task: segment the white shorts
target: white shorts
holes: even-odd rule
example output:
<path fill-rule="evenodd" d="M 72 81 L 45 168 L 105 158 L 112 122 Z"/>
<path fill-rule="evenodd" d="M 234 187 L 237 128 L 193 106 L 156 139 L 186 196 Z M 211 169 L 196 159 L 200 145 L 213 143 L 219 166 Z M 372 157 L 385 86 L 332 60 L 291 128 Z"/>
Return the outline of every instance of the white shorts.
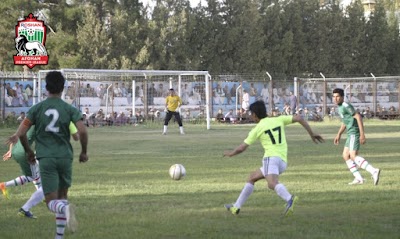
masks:
<path fill-rule="evenodd" d="M 265 178 L 265 176 L 273 174 L 278 175 L 282 174 L 286 169 L 287 167 L 287 163 L 283 161 L 280 157 L 267 157 L 262 160 L 262 166 L 260 169 Z"/>

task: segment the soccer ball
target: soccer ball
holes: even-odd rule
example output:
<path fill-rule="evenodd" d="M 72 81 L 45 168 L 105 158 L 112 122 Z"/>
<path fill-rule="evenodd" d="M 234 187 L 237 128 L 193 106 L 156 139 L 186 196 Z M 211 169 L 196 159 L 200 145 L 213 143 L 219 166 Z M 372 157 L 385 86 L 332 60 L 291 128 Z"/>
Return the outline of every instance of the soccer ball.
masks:
<path fill-rule="evenodd" d="M 170 177 L 174 180 L 179 180 L 183 178 L 186 174 L 186 171 L 183 165 L 181 164 L 175 164 L 170 167 L 169 172 Z"/>

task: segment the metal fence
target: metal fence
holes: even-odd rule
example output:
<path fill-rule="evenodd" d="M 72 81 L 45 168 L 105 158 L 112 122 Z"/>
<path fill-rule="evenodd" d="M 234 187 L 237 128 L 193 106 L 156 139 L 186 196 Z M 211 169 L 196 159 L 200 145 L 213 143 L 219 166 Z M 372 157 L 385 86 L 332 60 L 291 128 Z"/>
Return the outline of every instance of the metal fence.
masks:
<path fill-rule="evenodd" d="M 143 118 L 162 117 L 164 106 L 165 90 L 171 86 L 176 88 L 184 103 L 181 113 L 184 119 L 206 120 L 207 111 L 214 120 L 224 121 L 228 112 L 232 112 L 231 119 L 244 122 L 248 119 L 248 105 L 257 100 L 263 100 L 267 107 L 269 114 L 301 114 L 310 120 L 321 120 L 326 116 L 337 116 L 335 105 L 332 101 L 332 89 L 337 88 L 344 88 L 346 101 L 351 102 L 358 111 L 367 117 L 378 117 L 384 119 L 398 118 L 400 105 L 400 76 L 375 77 L 371 73 L 371 77 L 347 78 L 326 78 L 321 74 L 320 78 L 296 78 L 289 80 L 274 78 L 267 73 L 259 74 L 212 75 L 208 87 L 205 86 L 204 76 L 181 76 L 179 83 L 176 75 L 167 74 L 150 77 L 119 74 L 101 75 L 95 73 L 96 70 L 90 70 L 83 74 L 76 74 L 68 73 L 64 99 L 84 111 L 87 107 L 90 112 L 97 112 L 101 109 L 114 114 L 125 110 L 126 115 L 139 111 Z M 17 117 L 21 112 L 25 112 L 35 103 L 46 97 L 44 75 L 32 74 L 27 75 L 22 72 L 3 73 L 0 76 L 0 81 L 2 85 L 0 92 L 0 118 L 4 120 L 9 114 Z M 120 87 L 124 92 L 113 91 Z"/>

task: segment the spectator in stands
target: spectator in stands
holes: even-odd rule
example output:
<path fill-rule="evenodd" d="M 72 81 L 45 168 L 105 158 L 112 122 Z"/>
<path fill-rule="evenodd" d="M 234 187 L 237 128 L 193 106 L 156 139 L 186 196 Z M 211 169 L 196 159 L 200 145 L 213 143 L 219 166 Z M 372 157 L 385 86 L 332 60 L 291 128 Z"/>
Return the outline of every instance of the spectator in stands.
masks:
<path fill-rule="evenodd" d="M 254 83 L 251 83 L 250 86 L 249 95 L 254 97 L 257 96 L 257 90 L 254 86 Z"/>
<path fill-rule="evenodd" d="M 123 111 L 119 111 L 121 112 L 116 116 L 115 123 L 115 125 L 120 126 L 125 125 L 127 121 L 127 117 L 126 117 L 124 112 Z"/>
<path fill-rule="evenodd" d="M 136 124 L 140 124 L 144 122 L 144 117 L 141 113 L 141 111 L 137 111 L 136 114 Z"/>
<path fill-rule="evenodd" d="M 222 108 L 220 108 L 217 113 L 216 118 L 218 122 L 220 122 L 224 121 L 224 116 Z"/>
<path fill-rule="evenodd" d="M 122 97 L 129 97 L 130 94 L 128 89 L 127 88 L 124 81 L 123 83 L 122 81 L 121 88 L 120 87 L 121 91 Z"/>
<path fill-rule="evenodd" d="M 122 91 L 120 87 L 119 88 L 119 84 L 117 81 L 114 85 L 113 89 L 114 97 L 122 97 Z"/>
<path fill-rule="evenodd" d="M 371 111 L 370 112 L 370 107 L 368 107 L 364 110 L 363 115 L 363 117 L 368 119 L 372 118 L 373 115 Z"/>
<path fill-rule="evenodd" d="M 105 92 L 105 90 L 103 84 L 100 84 L 96 89 L 96 93 L 97 97 L 100 97 L 98 98 L 103 99 Z"/>
<path fill-rule="evenodd" d="M 86 93 L 86 97 L 95 97 L 96 95 L 94 88 L 93 89 L 89 83 L 87 83 L 85 91 Z"/>
<path fill-rule="evenodd" d="M 269 94 L 267 86 L 267 85 L 265 82 L 263 89 L 262 89 L 260 94 L 261 98 L 261 100 L 263 100 L 265 104 L 268 104 L 269 98 Z"/>
<path fill-rule="evenodd" d="M 29 84 L 28 83 L 25 87 L 25 92 L 28 98 L 28 99 L 32 97 L 33 97 L 33 89 L 31 85 Z"/>
<path fill-rule="evenodd" d="M 228 87 L 228 85 L 225 85 L 223 89 L 223 91 L 227 101 L 227 104 L 230 105 L 232 104 L 232 96 L 230 91 Z"/>
<path fill-rule="evenodd" d="M 231 97 L 236 97 L 236 93 L 237 85 L 235 84 L 233 84 L 232 88 L 230 90 Z"/>
<path fill-rule="evenodd" d="M 157 92 L 155 86 L 154 82 L 153 84 L 152 82 L 147 91 L 147 104 L 150 105 L 154 105 L 154 97 L 156 96 Z"/>
<path fill-rule="evenodd" d="M 104 125 L 105 115 L 102 109 L 99 109 L 95 116 L 95 124 L 96 126 L 100 126 Z"/>
<path fill-rule="evenodd" d="M 17 118 L 17 122 L 20 124 L 25 118 L 26 115 L 25 112 L 21 112 L 19 117 Z"/>
<path fill-rule="evenodd" d="M 191 101 L 189 98 L 189 102 L 193 102 L 193 104 L 197 105 L 201 105 L 201 96 L 198 88 L 193 88 L 192 92 Z"/>
<path fill-rule="evenodd" d="M 285 103 L 283 109 L 283 114 L 286 115 L 291 115 L 292 111 L 291 113 L 291 109 L 289 105 L 290 104 Z"/>
<path fill-rule="evenodd" d="M 214 90 L 213 95 L 214 93 L 214 103 L 217 104 L 222 105 L 224 103 L 224 99 L 225 95 L 223 90 L 220 84 L 217 84 L 217 86 Z"/>
<path fill-rule="evenodd" d="M 181 96 L 182 102 L 183 105 L 187 105 L 189 103 L 190 91 L 191 93 L 190 89 L 189 89 L 187 84 L 185 83 L 182 88 L 182 89 L 181 93 L 182 92 Z"/>
<path fill-rule="evenodd" d="M 1 92 L 5 92 L 5 96 L 4 97 L 6 106 L 8 107 L 12 106 L 12 95 L 11 97 L 8 93 L 7 85 L 5 82 L 3 85 L 3 90 L 5 90 Z"/>
<path fill-rule="evenodd" d="M 246 89 L 243 90 L 242 105 L 243 113 L 245 113 L 249 110 L 250 102 L 249 104 L 250 98 L 249 94 Z"/>
<path fill-rule="evenodd" d="M 157 97 L 167 97 L 168 95 L 168 91 L 166 89 L 165 90 L 163 85 L 164 84 L 160 83 L 157 91 Z"/>
<path fill-rule="evenodd" d="M 233 114 L 233 109 L 231 109 L 225 114 L 224 118 L 224 122 L 229 123 L 233 123 L 231 124 L 235 123 L 236 119 L 234 113 Z"/>

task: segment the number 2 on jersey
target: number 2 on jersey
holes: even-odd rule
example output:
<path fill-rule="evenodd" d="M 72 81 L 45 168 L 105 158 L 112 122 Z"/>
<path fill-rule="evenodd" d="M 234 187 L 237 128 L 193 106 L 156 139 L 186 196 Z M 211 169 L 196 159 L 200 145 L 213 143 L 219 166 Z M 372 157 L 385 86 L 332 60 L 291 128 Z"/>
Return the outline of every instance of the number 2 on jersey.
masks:
<path fill-rule="evenodd" d="M 281 136 L 281 127 L 279 126 L 277 127 L 272 129 L 273 132 L 274 131 L 278 131 L 278 142 L 280 145 L 282 141 Z M 264 131 L 266 132 L 264 133 L 268 134 L 271 140 L 272 144 L 276 144 L 276 141 L 274 136 L 271 131 L 271 130 Z"/>
<path fill-rule="evenodd" d="M 57 110 L 53 109 L 48 109 L 47 111 L 46 109 L 45 115 L 50 117 L 51 115 L 52 117 L 52 119 L 50 123 L 46 126 L 45 131 L 49 131 L 54 133 L 58 133 L 59 131 L 59 127 L 55 127 L 55 125 L 59 117 L 59 114 Z"/>

